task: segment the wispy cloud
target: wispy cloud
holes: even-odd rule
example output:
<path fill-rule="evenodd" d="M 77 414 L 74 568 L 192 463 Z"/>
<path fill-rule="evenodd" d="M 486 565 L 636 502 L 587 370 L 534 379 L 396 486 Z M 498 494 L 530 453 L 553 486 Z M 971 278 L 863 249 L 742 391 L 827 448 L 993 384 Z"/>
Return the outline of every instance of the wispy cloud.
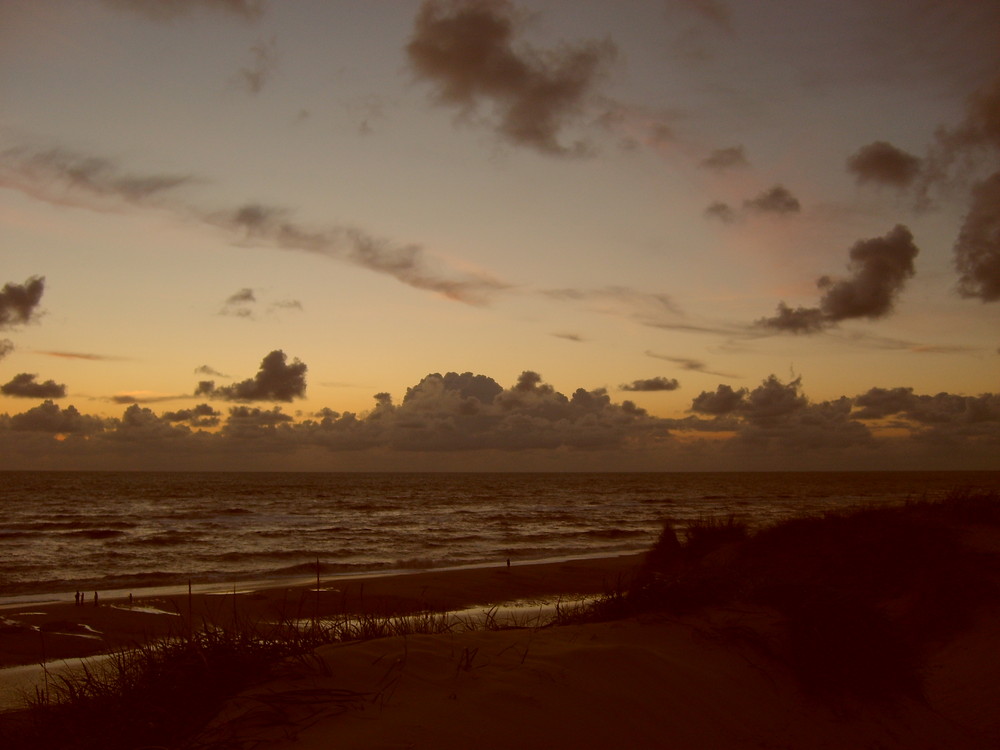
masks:
<path fill-rule="evenodd" d="M 484 273 L 467 273 L 443 267 L 441 261 L 432 258 L 417 244 L 401 244 L 377 237 L 355 227 L 338 226 L 316 229 L 294 221 L 290 210 L 261 204 L 246 204 L 233 209 L 214 210 L 184 203 L 177 194 L 181 188 L 200 181 L 191 176 L 133 174 L 124 171 L 111 159 L 91 157 L 61 149 L 35 150 L 16 148 L 0 153 L 0 184 L 52 204 L 69 205 L 102 211 L 114 211 L 124 205 L 168 210 L 185 219 L 193 217 L 205 224 L 229 230 L 237 240 L 270 245 L 279 249 L 314 253 L 354 264 L 372 271 L 390 276 L 409 286 L 472 305 L 486 305 L 496 293 L 509 288 L 510 284 Z"/>
<path fill-rule="evenodd" d="M 128 361 L 128 358 L 116 356 L 105 355 L 89 353 L 43 350 L 36 350 L 33 353 L 45 356 L 67 359 L 73 359 L 93 361 Z"/>
<path fill-rule="evenodd" d="M 258 19 L 264 12 L 266 5 L 265 0 L 104 0 L 105 4 L 114 8 L 134 12 L 155 21 L 169 21 L 188 14 L 202 10 L 217 11 L 252 21 Z"/>
<path fill-rule="evenodd" d="M 720 377 L 731 378 L 739 378 L 740 376 L 708 369 L 707 363 L 695 359 L 659 354 L 648 350 L 644 353 L 649 357 L 670 362 L 677 365 L 683 370 L 699 372 Z"/>

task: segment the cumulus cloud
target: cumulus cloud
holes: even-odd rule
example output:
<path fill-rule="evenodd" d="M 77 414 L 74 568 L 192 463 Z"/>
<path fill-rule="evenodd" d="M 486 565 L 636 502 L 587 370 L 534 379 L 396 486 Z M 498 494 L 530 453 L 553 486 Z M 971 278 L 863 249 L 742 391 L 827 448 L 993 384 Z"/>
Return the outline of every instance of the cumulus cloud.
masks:
<path fill-rule="evenodd" d="M 757 325 L 775 330 L 797 333 L 815 333 L 846 319 L 859 318 L 875 319 L 885 317 L 892 312 L 897 295 L 914 272 L 914 260 L 919 251 L 908 228 L 899 224 L 883 237 L 860 240 L 850 250 L 848 268 L 852 273 L 850 277 L 836 281 L 825 275 L 817 280 L 817 286 L 824 291 L 818 308 L 792 308 L 780 302 L 775 316 L 757 321 Z"/>
<path fill-rule="evenodd" d="M 786 188 L 781 185 L 775 185 L 754 198 L 744 201 L 744 208 L 755 213 L 772 213 L 780 215 L 786 215 L 801 212 L 801 205 L 797 198 Z"/>
<path fill-rule="evenodd" d="M 264 11 L 265 5 L 264 0 L 104 0 L 105 4 L 114 8 L 134 12 L 156 21 L 168 21 L 189 13 L 204 9 L 226 13 L 252 21 L 258 19 Z"/>
<path fill-rule="evenodd" d="M 959 274 L 959 292 L 963 297 L 978 298 L 985 303 L 1000 300 L 1000 171 L 974 187 L 970 208 L 964 220 L 954 248 L 955 264 Z"/>
<path fill-rule="evenodd" d="M 296 358 L 290 365 L 286 361 L 287 357 L 283 351 L 275 350 L 264 357 L 257 374 L 252 378 L 226 386 L 216 387 L 214 381 L 201 381 L 194 395 L 202 395 L 212 398 L 235 401 L 291 401 L 305 396 L 307 366 Z"/>
<path fill-rule="evenodd" d="M 921 171 L 921 159 L 910 154 L 885 141 L 876 141 L 861 148 L 847 160 L 847 170 L 853 174 L 858 183 L 875 183 L 903 189 L 914 183 Z"/>
<path fill-rule="evenodd" d="M 517 42 L 518 22 L 512 6 L 502 0 L 467 0 L 463 2 L 426 1 L 417 13 L 413 35 L 407 46 L 408 59 L 417 76 L 434 84 L 436 100 L 469 116 L 483 103 L 491 104 L 497 117 L 496 130 L 506 141 L 552 155 L 578 155 L 586 153 L 586 147 L 578 142 L 568 146 L 560 139 L 565 130 L 579 115 L 606 64 L 616 53 L 610 41 L 591 41 L 542 52 Z"/>
<path fill-rule="evenodd" d="M 76 458 L 79 466 L 162 466 L 165 455 L 177 466 L 242 468 L 292 465 L 315 468 L 374 466 L 432 466 L 454 470 L 476 466 L 620 467 L 631 457 L 641 457 L 637 467 L 765 468 L 769 469 L 866 467 L 991 468 L 1000 445 L 1000 393 L 968 396 L 946 393 L 921 395 L 908 388 L 872 389 L 864 394 L 815 403 L 806 398 L 799 379 L 786 383 L 771 375 L 753 389 L 721 385 L 692 399 L 691 416 L 679 420 L 653 417 L 630 401 L 614 403 L 604 389 L 582 390 L 563 395 L 533 370 L 526 370 L 506 389 L 490 377 L 466 372 L 431 373 L 412 386 L 397 406 L 388 392 L 375 395 L 373 409 L 361 415 L 324 408 L 300 421 L 276 407 L 233 406 L 225 418 L 207 404 L 158 415 L 133 403 L 118 420 L 83 416 L 72 407 L 62 410 L 50 400 L 22 414 L 0 415 L 0 463 L 40 459 L 59 466 L 61 458 Z M 602 456 L 614 458 L 612 464 L 601 464 Z"/>
<path fill-rule="evenodd" d="M 59 384 L 52 380 L 48 380 L 44 382 L 36 382 L 37 374 L 21 373 L 14 376 L 12 380 L 0 387 L 0 393 L 11 397 L 52 399 L 66 397 L 66 386 Z"/>
<path fill-rule="evenodd" d="M 34 431 L 58 434 L 94 434 L 102 431 L 106 428 L 103 420 L 93 416 L 83 415 L 72 405 L 62 409 L 51 400 L 46 400 L 40 405 L 20 414 L 13 415 L 10 419 L 10 426 L 13 431 Z"/>
<path fill-rule="evenodd" d="M 31 277 L 24 284 L 6 283 L 0 291 L 0 330 L 12 328 L 17 325 L 27 323 L 37 316 L 37 309 L 44 291 L 45 282 L 44 277 Z"/>
<path fill-rule="evenodd" d="M 744 147 L 741 145 L 715 149 L 704 159 L 700 162 L 700 166 L 709 169 L 719 171 L 735 168 L 741 168 L 749 166 Z"/>
<path fill-rule="evenodd" d="M 208 404 L 200 404 L 190 409 L 185 409 L 172 412 L 163 412 L 162 419 L 171 422 L 185 422 L 194 427 L 213 427 L 219 424 L 221 414 Z"/>
<path fill-rule="evenodd" d="M 630 383 L 620 385 L 619 389 L 625 391 L 642 392 L 665 391 L 670 391 L 677 390 L 680 386 L 678 380 L 660 376 L 647 379 L 639 379 L 635 380 Z"/>

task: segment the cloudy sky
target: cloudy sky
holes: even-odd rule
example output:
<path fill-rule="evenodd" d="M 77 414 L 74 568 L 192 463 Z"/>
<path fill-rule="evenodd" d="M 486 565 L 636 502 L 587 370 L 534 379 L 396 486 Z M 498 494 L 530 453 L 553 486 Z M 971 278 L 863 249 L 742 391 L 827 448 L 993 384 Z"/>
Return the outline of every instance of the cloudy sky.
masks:
<path fill-rule="evenodd" d="M 389 1 L 303 0 L 0 0 L 0 468 L 86 468 L 364 470 L 639 470 L 996 468 L 1000 450 L 1000 24 L 1000 5 L 972 0 L 661 0 Z"/>

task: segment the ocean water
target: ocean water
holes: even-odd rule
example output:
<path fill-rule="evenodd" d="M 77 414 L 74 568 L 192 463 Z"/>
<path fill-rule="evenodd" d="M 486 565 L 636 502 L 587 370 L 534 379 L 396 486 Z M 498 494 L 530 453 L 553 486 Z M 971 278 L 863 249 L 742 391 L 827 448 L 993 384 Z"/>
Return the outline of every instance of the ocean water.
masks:
<path fill-rule="evenodd" d="M 278 473 L 0 472 L 0 597 L 36 593 L 218 582 L 314 573 L 317 559 L 323 575 L 464 565 L 510 559 L 522 561 L 581 555 L 629 553 L 649 549 L 667 519 L 678 525 L 700 517 L 738 514 L 754 525 L 861 504 L 880 504 L 941 497 L 960 487 L 1000 488 L 1000 472 L 507 474 Z"/>

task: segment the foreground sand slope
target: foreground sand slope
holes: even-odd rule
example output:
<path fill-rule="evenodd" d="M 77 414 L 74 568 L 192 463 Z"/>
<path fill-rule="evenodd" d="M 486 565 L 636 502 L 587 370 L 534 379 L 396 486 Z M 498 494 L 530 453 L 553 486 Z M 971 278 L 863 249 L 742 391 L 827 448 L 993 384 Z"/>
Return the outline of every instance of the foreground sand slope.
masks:
<path fill-rule="evenodd" d="M 988 738 L 923 704 L 903 703 L 892 708 L 854 705 L 834 708 L 805 697 L 791 678 L 746 638 L 748 617 L 757 630 L 768 613 L 727 611 L 696 619 L 654 618 L 552 628 L 402 637 L 321 648 L 317 663 L 305 673 L 271 683 L 233 702 L 203 738 L 208 743 L 263 741 L 265 747 L 301 750 L 335 748 L 376 750 L 474 748 L 693 748 L 995 748 Z M 938 667 L 939 680 L 946 680 L 949 667 Z"/>

